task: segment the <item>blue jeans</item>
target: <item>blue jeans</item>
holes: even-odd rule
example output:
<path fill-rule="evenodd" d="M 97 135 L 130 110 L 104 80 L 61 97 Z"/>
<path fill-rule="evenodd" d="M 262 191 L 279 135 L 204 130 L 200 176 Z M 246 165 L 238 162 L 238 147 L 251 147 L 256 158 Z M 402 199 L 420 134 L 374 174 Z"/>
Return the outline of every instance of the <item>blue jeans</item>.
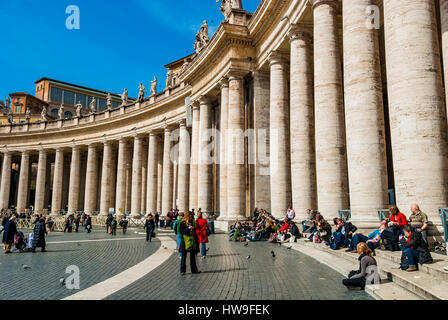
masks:
<path fill-rule="evenodd" d="M 409 267 L 415 267 L 418 265 L 419 257 L 419 253 L 417 250 L 410 248 L 406 248 L 402 247 L 402 250 L 406 252 L 406 254 L 408 257 L 408 263 Z"/>
<path fill-rule="evenodd" d="M 201 243 L 201 254 L 203 257 L 206 256 L 206 243 Z"/>
<path fill-rule="evenodd" d="M 366 243 L 369 239 L 369 238 L 363 235 L 359 234 L 355 235 L 354 235 L 351 241 L 350 246 L 350 250 L 357 250 L 357 246 L 358 244 L 363 242 Z"/>
<path fill-rule="evenodd" d="M 183 235 L 179 234 L 177 236 L 177 240 L 179 252 L 179 255 L 181 258 L 182 254 L 180 251 L 180 248 L 182 236 Z"/>
<path fill-rule="evenodd" d="M 349 244 L 344 235 L 340 232 L 334 232 L 333 235 L 334 241 L 331 245 L 331 249 L 336 250 L 340 248 L 340 247 L 344 247 Z"/>

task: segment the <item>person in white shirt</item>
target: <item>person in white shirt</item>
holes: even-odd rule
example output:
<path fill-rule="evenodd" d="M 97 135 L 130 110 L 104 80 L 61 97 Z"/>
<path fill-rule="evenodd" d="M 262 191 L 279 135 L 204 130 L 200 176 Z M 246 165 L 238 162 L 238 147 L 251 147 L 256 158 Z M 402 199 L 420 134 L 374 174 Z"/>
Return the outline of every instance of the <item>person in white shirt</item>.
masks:
<path fill-rule="evenodd" d="M 290 220 L 294 220 L 295 216 L 295 211 L 290 207 L 289 206 L 287 213 L 287 218 Z"/>

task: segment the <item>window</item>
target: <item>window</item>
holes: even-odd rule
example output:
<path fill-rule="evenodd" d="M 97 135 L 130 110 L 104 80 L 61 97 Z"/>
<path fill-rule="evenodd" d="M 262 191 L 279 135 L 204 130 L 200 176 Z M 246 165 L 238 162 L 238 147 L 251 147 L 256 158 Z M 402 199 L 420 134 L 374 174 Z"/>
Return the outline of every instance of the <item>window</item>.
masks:
<path fill-rule="evenodd" d="M 68 111 L 67 110 L 64 114 L 64 119 L 71 119 L 73 116 L 72 112 Z"/>
<path fill-rule="evenodd" d="M 115 101 L 113 101 L 112 104 L 112 108 L 114 109 L 119 107 L 120 105 L 120 103 Z"/>
<path fill-rule="evenodd" d="M 75 93 L 67 90 L 64 90 L 64 103 L 67 104 L 74 105 L 75 97 Z"/>
<path fill-rule="evenodd" d="M 107 100 L 103 99 L 98 99 L 98 106 L 97 110 L 102 111 L 107 109 Z"/>
<path fill-rule="evenodd" d="M 50 87 L 50 101 L 53 102 L 62 102 L 62 89 L 54 87 Z"/>
<path fill-rule="evenodd" d="M 80 103 L 83 107 L 87 107 L 87 96 L 83 94 L 76 93 L 76 95 L 75 104 L 76 104 Z"/>
<path fill-rule="evenodd" d="M 57 109 L 52 109 L 51 112 L 51 117 L 55 119 L 58 119 L 59 117 L 59 110 Z"/>

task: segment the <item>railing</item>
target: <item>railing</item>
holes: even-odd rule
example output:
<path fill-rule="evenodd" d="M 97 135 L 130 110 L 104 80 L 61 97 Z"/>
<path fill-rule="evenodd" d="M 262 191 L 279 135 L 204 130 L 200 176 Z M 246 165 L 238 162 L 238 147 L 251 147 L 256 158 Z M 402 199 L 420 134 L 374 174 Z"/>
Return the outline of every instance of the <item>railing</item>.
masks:
<path fill-rule="evenodd" d="M 440 208 L 439 210 L 439 214 L 441 218 L 443 227 L 444 229 L 444 238 L 447 250 L 446 251 L 448 256 L 448 233 L 447 224 L 448 212 L 448 208 Z"/>
<path fill-rule="evenodd" d="M 390 211 L 387 209 L 382 210 L 378 211 L 378 215 L 380 222 L 385 221 L 383 220 L 389 221 L 390 215 Z"/>
<path fill-rule="evenodd" d="M 351 218 L 351 210 L 339 210 L 339 217 L 345 221 L 346 222 L 350 220 Z"/>

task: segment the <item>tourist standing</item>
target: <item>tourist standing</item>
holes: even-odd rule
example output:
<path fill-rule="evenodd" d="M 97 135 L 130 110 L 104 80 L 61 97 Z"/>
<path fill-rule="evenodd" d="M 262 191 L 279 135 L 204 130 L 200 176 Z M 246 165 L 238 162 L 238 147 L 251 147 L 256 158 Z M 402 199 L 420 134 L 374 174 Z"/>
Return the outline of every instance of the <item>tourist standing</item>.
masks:
<path fill-rule="evenodd" d="M 87 233 L 91 233 L 92 228 L 92 224 L 91 217 L 90 215 L 86 215 L 85 229 L 87 230 Z"/>
<path fill-rule="evenodd" d="M 160 227 L 159 226 L 159 221 L 160 219 L 159 214 L 157 211 L 154 216 L 155 229 L 156 228 Z"/>
<path fill-rule="evenodd" d="M 197 215 L 197 219 L 195 223 L 196 235 L 201 248 L 201 253 L 202 259 L 206 259 L 206 243 L 208 243 L 209 226 L 207 220 L 203 219 L 203 216 L 201 211 L 199 211 Z"/>
<path fill-rule="evenodd" d="M 179 215 L 179 217 L 174 223 L 173 228 L 175 235 L 176 233 L 179 256 L 180 258 L 182 255 L 182 254 L 180 250 L 180 245 L 182 236 L 180 233 L 179 229 L 180 223 L 182 220 L 184 216 L 184 214 L 182 211 Z"/>
<path fill-rule="evenodd" d="M 81 221 L 81 216 L 78 214 L 77 214 L 74 220 L 75 226 L 75 231 L 77 234 L 79 230 L 79 226 Z"/>
<path fill-rule="evenodd" d="M 3 233 L 3 237 L 2 241 L 4 245 L 4 253 L 7 254 L 11 253 L 12 246 L 14 243 L 14 237 L 17 233 L 16 221 L 16 217 L 12 216 L 5 224 Z"/>
<path fill-rule="evenodd" d="M 34 231 L 34 235 L 32 243 L 32 252 L 34 253 L 36 252 L 36 248 L 38 247 L 42 248 L 42 252 L 46 252 L 45 247 L 46 247 L 45 236 L 47 232 L 45 223 L 45 219 L 42 215 L 39 219 L 35 224 Z"/>
<path fill-rule="evenodd" d="M 116 236 L 116 232 L 117 226 L 118 225 L 116 217 L 114 217 L 111 223 L 111 234 L 114 236 Z"/>
<path fill-rule="evenodd" d="M 125 218 L 127 217 L 123 218 L 120 222 L 120 226 L 122 227 L 123 231 L 123 235 L 127 234 L 126 233 L 129 221 Z"/>
<path fill-rule="evenodd" d="M 190 212 L 186 213 L 179 226 L 179 231 L 182 236 L 180 248 L 182 254 L 180 267 L 180 271 L 181 275 L 185 275 L 186 271 L 186 263 L 187 253 L 191 254 L 190 255 L 190 267 L 193 274 L 199 273 L 196 263 L 196 256 L 199 251 L 198 241 L 194 225 L 195 225 L 194 216 Z"/>
<path fill-rule="evenodd" d="M 109 234 L 111 233 L 111 224 L 113 220 L 113 218 L 112 214 L 109 213 L 106 220 L 106 233 Z"/>
<path fill-rule="evenodd" d="M 149 213 L 146 218 L 144 229 L 146 229 L 146 241 L 149 242 L 147 241 L 151 242 L 155 228 L 155 220 L 152 214 L 153 213 Z"/>

